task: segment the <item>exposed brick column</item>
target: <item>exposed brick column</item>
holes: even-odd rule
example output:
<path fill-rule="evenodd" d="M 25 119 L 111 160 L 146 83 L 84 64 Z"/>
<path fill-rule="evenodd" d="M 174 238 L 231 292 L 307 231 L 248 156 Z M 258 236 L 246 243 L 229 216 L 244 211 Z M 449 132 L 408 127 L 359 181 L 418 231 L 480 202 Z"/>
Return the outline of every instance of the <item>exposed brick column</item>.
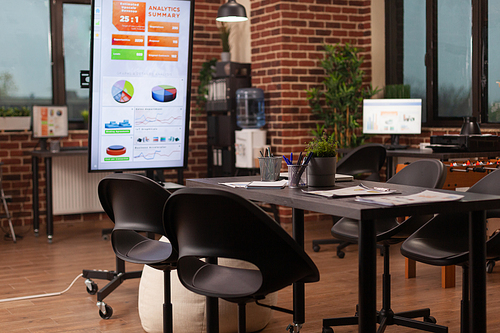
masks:
<path fill-rule="evenodd" d="M 285 1 L 275 0 L 256 1 L 251 0 L 252 77 L 252 85 L 265 90 L 268 138 L 275 154 L 290 154 L 290 152 L 300 152 L 311 138 L 309 131 L 316 126 L 317 121 L 311 113 L 306 97 L 306 90 L 319 84 L 323 79 L 324 73 L 318 60 L 323 58 L 322 45 L 348 42 L 358 47 L 365 58 L 363 69 L 366 73 L 365 82 L 371 82 L 371 32 L 370 21 L 371 1 L 344 1 L 328 0 Z M 290 217 L 285 215 L 283 220 L 287 221 Z"/>

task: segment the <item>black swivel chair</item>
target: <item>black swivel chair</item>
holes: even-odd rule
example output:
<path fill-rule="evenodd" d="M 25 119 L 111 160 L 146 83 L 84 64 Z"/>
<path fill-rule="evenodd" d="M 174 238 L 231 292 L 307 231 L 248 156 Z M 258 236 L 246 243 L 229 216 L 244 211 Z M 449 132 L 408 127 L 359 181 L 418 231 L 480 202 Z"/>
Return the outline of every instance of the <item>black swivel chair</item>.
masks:
<path fill-rule="evenodd" d="M 266 213 L 253 203 L 235 194 L 221 190 L 197 188 L 186 188 L 176 191 L 169 199 L 164 209 L 165 228 L 174 247 L 178 249 L 179 255 L 177 270 L 180 281 L 186 288 L 198 294 L 219 298 L 238 304 L 238 332 L 242 333 L 246 331 L 245 312 L 245 304 L 265 298 L 268 294 L 279 290 L 296 282 L 315 282 L 319 280 L 318 268 L 300 246 Z M 220 258 L 241 259 L 255 265 L 255 269 L 232 268 L 209 263 L 200 258 Z M 272 307 L 272 309 L 291 313 L 291 311 Z"/>
<path fill-rule="evenodd" d="M 367 180 L 380 181 L 380 175 L 379 173 L 386 160 L 386 148 L 380 144 L 366 144 L 353 149 L 338 162 L 336 168 L 336 173 L 341 174 L 345 174 L 354 176 L 358 178 L 362 177 Z M 347 246 L 353 243 L 344 241 L 332 238 L 327 239 L 313 240 L 313 250 L 317 253 L 320 249 L 320 244 L 339 244 L 337 247 L 337 256 L 340 258 L 344 258 L 345 254 L 342 250 Z M 335 223 L 341 218 L 333 216 L 333 223 Z"/>
<path fill-rule="evenodd" d="M 469 303 L 468 264 L 469 252 L 468 248 L 469 244 L 469 214 L 441 214 L 437 215 L 404 241 L 401 247 L 401 252 L 405 257 L 428 264 L 437 266 L 458 265 L 462 267 L 462 290 L 461 313 L 461 333 L 469 332 L 468 309 Z M 470 188 L 467 192 L 487 194 L 500 195 L 500 170 L 495 170 L 480 180 Z M 500 257 L 500 234 L 496 233 L 486 242 L 487 250 L 487 259 L 494 259 Z M 486 218 L 500 217 L 500 210 L 490 210 L 486 212 Z"/>
<path fill-rule="evenodd" d="M 104 210 L 114 223 L 114 227 L 111 236 L 112 247 L 118 260 L 141 264 L 145 264 L 164 272 L 163 332 L 173 332 L 172 325 L 172 308 L 170 290 L 170 271 L 175 268 L 177 260 L 177 254 L 170 243 L 158 241 L 139 233 L 147 233 L 149 237 L 155 234 L 164 235 L 163 208 L 170 194 L 157 183 L 146 177 L 135 174 L 124 174 L 119 173 L 109 175 L 101 180 L 98 187 L 99 199 Z M 102 318 L 107 319 L 112 316 L 112 308 L 102 300 L 108 293 L 98 294 L 98 302 L 99 312 Z M 105 288 L 113 284 L 121 284 L 123 276 L 119 274 Z"/>
<path fill-rule="evenodd" d="M 392 312 L 391 305 L 390 260 L 389 249 L 390 245 L 402 242 L 415 231 L 431 219 L 432 215 L 413 216 L 400 223 L 394 218 L 375 220 L 376 238 L 378 243 L 382 244 L 384 248 L 383 300 L 382 308 L 377 314 L 377 319 L 380 324 L 379 332 L 383 332 L 388 325 L 399 325 L 432 332 L 447 332 L 447 327 L 436 325 L 436 321 L 430 314 L 429 308 L 397 313 Z M 446 178 L 446 169 L 442 162 L 432 159 L 422 159 L 411 163 L 389 179 L 386 183 L 416 186 L 428 188 L 441 188 Z M 359 225 L 357 220 L 343 218 L 332 227 L 332 236 L 354 243 L 358 242 L 358 229 Z M 358 321 L 358 316 L 351 317 L 323 319 L 323 333 L 332 332 L 331 326 L 356 325 Z M 412 319 L 423 316 L 424 322 Z"/>

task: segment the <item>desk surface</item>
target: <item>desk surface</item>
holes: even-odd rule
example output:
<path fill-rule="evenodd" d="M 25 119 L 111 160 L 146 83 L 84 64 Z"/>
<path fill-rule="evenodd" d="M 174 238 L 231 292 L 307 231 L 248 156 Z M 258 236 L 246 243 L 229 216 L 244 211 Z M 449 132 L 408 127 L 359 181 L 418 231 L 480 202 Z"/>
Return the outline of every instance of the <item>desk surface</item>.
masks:
<path fill-rule="evenodd" d="M 248 199 L 327 214 L 351 218 L 358 220 L 366 220 L 387 217 L 454 212 L 466 212 L 474 210 L 483 210 L 492 208 L 500 204 L 500 196 L 486 195 L 470 193 L 459 193 L 465 196 L 459 201 L 432 203 L 424 203 L 402 206 L 385 206 L 356 202 L 353 197 L 332 199 L 303 193 L 300 189 L 255 189 L 233 188 L 218 184 L 223 182 L 249 181 L 258 179 L 258 177 L 225 177 L 221 178 L 187 179 L 187 186 L 194 187 L 203 187 L 218 188 L 235 193 Z M 403 195 L 417 193 L 426 189 L 420 187 L 391 184 L 389 188 L 398 190 Z M 335 189 L 357 185 L 361 181 L 336 183 Z M 369 186 L 381 186 L 378 182 L 362 181 Z M 439 191 L 450 192 L 445 190 L 435 190 Z"/>
<path fill-rule="evenodd" d="M 36 157 L 40 158 L 53 157 L 65 156 L 76 155 L 87 155 L 88 153 L 88 148 L 86 147 L 76 147 L 74 148 L 62 148 L 57 152 L 53 152 L 49 150 L 37 150 L 29 151 L 29 154 Z"/>
<path fill-rule="evenodd" d="M 500 151 L 482 152 L 458 152 L 460 151 L 452 152 L 434 152 L 426 150 L 414 149 L 401 149 L 399 150 L 387 150 L 387 157 L 405 157 L 428 158 L 433 158 L 443 160 L 447 160 L 453 158 L 462 158 L 485 157 L 492 158 L 500 156 Z"/>

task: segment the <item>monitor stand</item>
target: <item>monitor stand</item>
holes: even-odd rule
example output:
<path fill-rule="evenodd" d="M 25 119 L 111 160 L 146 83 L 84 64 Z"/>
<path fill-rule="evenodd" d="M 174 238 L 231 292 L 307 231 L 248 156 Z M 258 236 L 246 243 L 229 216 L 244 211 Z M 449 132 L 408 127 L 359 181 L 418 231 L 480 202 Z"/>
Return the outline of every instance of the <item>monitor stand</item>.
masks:
<path fill-rule="evenodd" d="M 400 145 L 399 142 L 399 136 L 398 134 L 395 134 L 391 135 L 391 143 L 390 145 L 386 145 L 386 149 L 391 150 L 407 149 L 409 147 L 406 145 Z"/>

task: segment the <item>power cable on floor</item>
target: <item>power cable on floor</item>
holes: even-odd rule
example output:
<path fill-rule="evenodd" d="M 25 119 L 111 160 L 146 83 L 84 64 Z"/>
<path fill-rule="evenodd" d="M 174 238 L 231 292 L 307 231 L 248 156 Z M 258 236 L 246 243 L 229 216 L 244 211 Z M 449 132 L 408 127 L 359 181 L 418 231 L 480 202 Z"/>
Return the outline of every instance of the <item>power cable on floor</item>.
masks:
<path fill-rule="evenodd" d="M 11 298 L 4 299 L 0 299 L 0 303 L 5 302 L 7 302 L 21 300 L 31 299 L 44 297 L 55 296 L 61 295 L 69 290 L 79 278 L 83 276 L 83 274 L 79 274 L 71 283 L 66 289 L 60 292 L 42 294 L 36 295 L 26 296 Z"/>

